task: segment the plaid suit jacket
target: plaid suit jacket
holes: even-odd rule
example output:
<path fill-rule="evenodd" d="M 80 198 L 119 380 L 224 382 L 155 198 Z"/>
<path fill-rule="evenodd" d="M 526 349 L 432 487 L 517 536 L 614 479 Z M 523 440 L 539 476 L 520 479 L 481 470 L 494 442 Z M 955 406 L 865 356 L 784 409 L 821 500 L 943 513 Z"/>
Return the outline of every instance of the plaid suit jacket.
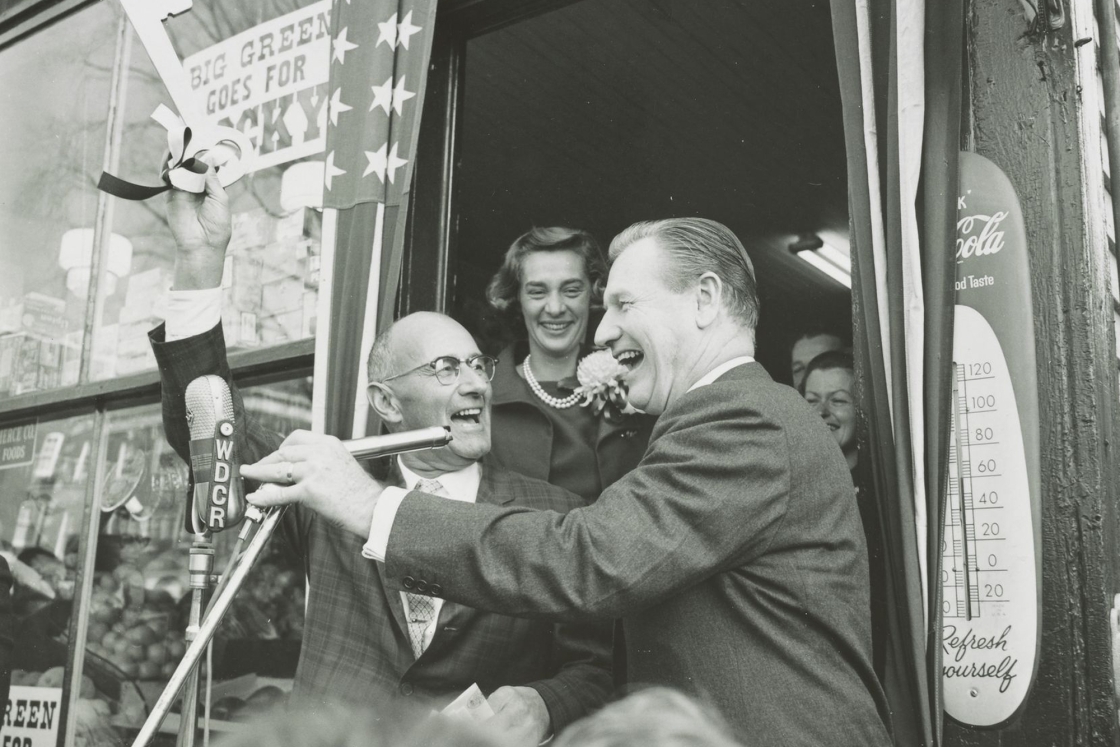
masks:
<path fill-rule="evenodd" d="M 361 557 L 363 540 L 298 506 L 289 508 L 282 523 L 282 534 L 302 558 L 309 583 L 303 642 L 292 695 L 305 707 L 341 701 L 364 706 L 395 698 L 424 699 L 439 708 L 476 681 L 486 694 L 503 685 L 526 685 L 538 690 L 548 708 L 554 733 L 603 704 L 611 692 L 611 625 L 600 623 L 562 624 L 498 615 L 445 601 L 432 642 L 418 660 L 412 652 L 399 593 L 388 588 L 382 564 Z M 161 374 L 164 425 L 169 442 L 184 459 L 189 459 L 189 432 L 186 425 L 184 395 L 187 385 L 200 375 L 217 374 L 231 382 L 220 324 L 206 334 L 165 343 L 163 325 L 149 333 Z M 484 460 L 477 501 L 510 508 L 567 511 L 583 504 L 579 497 L 543 482 L 512 473 Z M 249 464 L 276 449 L 281 438 L 255 429 L 232 382 L 241 462 Z"/>

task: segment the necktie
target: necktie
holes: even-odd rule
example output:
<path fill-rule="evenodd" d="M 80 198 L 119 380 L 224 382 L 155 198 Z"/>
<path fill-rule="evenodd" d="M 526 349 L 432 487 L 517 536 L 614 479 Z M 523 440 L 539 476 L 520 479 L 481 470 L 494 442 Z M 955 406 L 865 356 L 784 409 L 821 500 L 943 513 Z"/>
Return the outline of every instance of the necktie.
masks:
<path fill-rule="evenodd" d="M 414 654 L 418 660 L 424 650 L 424 641 L 425 633 L 432 621 L 435 609 L 432 599 L 426 595 L 406 593 L 408 604 L 408 624 L 410 640 Z M 417 483 L 415 489 L 429 494 L 447 497 L 448 493 L 438 480 L 420 479 Z"/>

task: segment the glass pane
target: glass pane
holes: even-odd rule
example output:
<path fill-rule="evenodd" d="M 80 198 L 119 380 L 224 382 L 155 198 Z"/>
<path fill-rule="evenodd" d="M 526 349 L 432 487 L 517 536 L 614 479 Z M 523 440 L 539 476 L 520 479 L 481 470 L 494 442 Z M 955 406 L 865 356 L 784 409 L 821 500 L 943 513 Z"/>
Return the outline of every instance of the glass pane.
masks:
<path fill-rule="evenodd" d="M 188 472 L 186 465 L 169 447 L 164 436 L 159 404 L 110 413 L 103 492 L 99 500 L 99 530 L 83 672 L 108 671 L 118 681 L 134 684 L 141 696 L 138 702 L 113 704 L 111 724 L 123 730 L 138 727 L 161 693 L 185 649 L 184 632 L 190 609 L 188 562 L 192 537 L 184 529 Z M 275 540 L 256 564 L 215 636 L 213 668 L 220 699 L 215 712 L 221 721 L 252 711 L 255 692 L 289 691 L 299 653 L 304 613 L 304 575 L 299 561 Z M 310 426 L 310 378 L 243 389 L 245 405 L 262 427 L 282 433 Z M 234 548 L 236 529 L 214 534 L 214 573 L 222 573 Z"/>
<path fill-rule="evenodd" d="M 327 95 L 329 0 L 314 3 L 255 0 L 239 3 L 197 0 L 190 11 L 164 24 L 183 59 L 197 101 L 210 123 L 235 126 L 249 136 L 258 168 L 230 187 L 234 234 L 226 257 L 223 299 L 223 326 L 229 348 L 256 348 L 312 337 L 315 328 L 321 229 L 322 167 Z M 163 319 L 164 292 L 170 287 L 174 262 L 173 245 L 164 214 L 164 196 L 141 203 L 115 200 L 113 231 L 134 247 L 128 273 L 107 302 L 97 335 L 93 378 L 108 378 L 155 367 L 146 334 Z M 149 117 L 159 104 L 173 104 L 139 40 L 134 37 L 128 74 L 119 176 L 135 183 L 156 184 L 161 166 L 167 157 L 167 132 Z"/>
<path fill-rule="evenodd" d="M 30 420 L 0 425 L 0 550 L 12 567 L 14 579 L 13 604 L 16 617 L 15 640 L 12 657 L 12 701 L 45 703 L 52 727 L 62 732 L 57 718 L 68 651 L 68 632 L 79 560 L 79 540 L 90 473 L 93 469 L 92 448 L 95 437 L 95 419 L 92 415 L 48 420 Z M 111 698 L 119 698 L 119 684 L 90 680 L 84 684 L 89 700 Z M 24 732 L 5 728 L 6 735 L 15 739 Z"/>
<path fill-rule="evenodd" d="M 0 397 L 75 384 L 78 377 L 88 290 L 92 235 L 99 195 L 95 187 L 102 165 L 117 20 L 112 5 L 100 2 L 0 52 L 0 190 L 0 358 Z"/>

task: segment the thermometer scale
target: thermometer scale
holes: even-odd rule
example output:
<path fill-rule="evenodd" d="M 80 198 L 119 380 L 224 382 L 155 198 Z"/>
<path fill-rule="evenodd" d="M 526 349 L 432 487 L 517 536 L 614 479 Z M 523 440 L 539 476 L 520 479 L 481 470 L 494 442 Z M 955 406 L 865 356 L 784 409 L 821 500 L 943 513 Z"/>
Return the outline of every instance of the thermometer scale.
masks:
<path fill-rule="evenodd" d="M 993 727 L 1005 723 L 1021 711 L 1037 670 L 1040 612 L 1040 558 L 1037 388 L 1028 262 L 1022 214 L 1010 182 L 994 164 L 976 154 L 961 153 L 956 254 L 957 262 L 949 452 L 942 548 L 942 670 L 945 710 L 950 717 L 968 726 Z"/>

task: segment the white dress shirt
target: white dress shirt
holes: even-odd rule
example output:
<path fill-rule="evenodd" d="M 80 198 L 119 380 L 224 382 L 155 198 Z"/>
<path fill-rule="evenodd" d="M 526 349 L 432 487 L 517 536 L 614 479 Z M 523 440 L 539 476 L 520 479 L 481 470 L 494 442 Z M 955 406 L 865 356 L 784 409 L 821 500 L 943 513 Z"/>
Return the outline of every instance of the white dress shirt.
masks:
<path fill-rule="evenodd" d="M 165 340 L 170 342 L 198 335 L 208 331 L 221 322 L 222 287 L 210 288 L 211 289 L 169 291 L 165 323 Z"/>
<path fill-rule="evenodd" d="M 384 562 L 388 540 L 395 517 L 400 505 L 408 491 L 393 487 L 386 487 L 374 508 L 369 539 L 363 548 L 363 556 Z M 729 370 L 743 364 L 755 362 L 752 356 L 740 356 L 724 362 L 702 377 L 690 387 L 689 391 L 713 382 Z"/>

